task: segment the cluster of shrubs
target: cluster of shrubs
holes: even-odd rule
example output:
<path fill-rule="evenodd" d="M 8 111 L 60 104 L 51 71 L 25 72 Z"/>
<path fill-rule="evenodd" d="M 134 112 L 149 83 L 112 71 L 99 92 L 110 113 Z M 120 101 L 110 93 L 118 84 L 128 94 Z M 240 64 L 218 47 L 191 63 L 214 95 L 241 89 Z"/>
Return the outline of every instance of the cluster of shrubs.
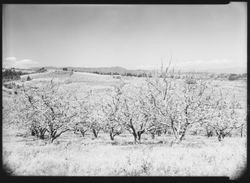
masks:
<path fill-rule="evenodd" d="M 28 81 L 32 80 L 30 76 L 28 76 L 26 80 Z"/>
<path fill-rule="evenodd" d="M 15 69 L 6 69 L 2 72 L 2 76 L 3 82 L 5 82 L 13 80 L 19 80 L 21 75 L 27 74 L 20 71 L 15 71 Z"/>
<path fill-rule="evenodd" d="M 9 83 L 5 83 L 3 84 L 5 88 L 12 89 L 16 88 L 19 89 L 20 87 L 20 86 L 13 82 Z"/>
<path fill-rule="evenodd" d="M 231 74 L 227 77 L 229 78 L 227 79 L 231 81 L 240 79 L 242 77 L 238 74 Z"/>
<path fill-rule="evenodd" d="M 184 81 L 188 84 L 196 84 L 196 80 L 192 78 L 188 78 Z"/>
<path fill-rule="evenodd" d="M 247 73 L 239 74 L 230 73 L 232 74 L 227 74 L 223 73 L 225 74 L 211 74 L 210 73 L 209 78 L 216 79 L 220 79 L 232 81 L 244 79 L 248 78 L 247 77 Z"/>
<path fill-rule="evenodd" d="M 39 69 L 35 72 L 40 73 L 42 73 L 47 71 L 48 70 L 43 67 Z"/>
<path fill-rule="evenodd" d="M 19 80 L 22 78 L 19 76 L 24 75 L 28 74 L 28 73 L 20 71 L 16 71 L 13 67 L 12 69 L 4 69 L 6 70 L 2 71 L 2 75 L 3 83 L 5 82 L 17 80 Z M 47 70 L 43 68 L 40 69 L 36 72 L 44 72 Z M 26 80 L 29 81 L 31 80 L 31 78 L 29 75 Z"/>

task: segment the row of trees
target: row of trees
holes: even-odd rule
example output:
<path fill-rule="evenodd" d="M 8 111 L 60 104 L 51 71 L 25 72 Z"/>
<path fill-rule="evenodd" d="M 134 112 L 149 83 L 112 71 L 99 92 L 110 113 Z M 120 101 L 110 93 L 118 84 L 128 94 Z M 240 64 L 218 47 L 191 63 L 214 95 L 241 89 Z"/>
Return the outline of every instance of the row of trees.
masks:
<path fill-rule="evenodd" d="M 219 142 L 233 130 L 242 127 L 244 121 L 241 117 L 242 108 L 236 97 L 231 93 L 227 93 L 221 89 L 211 88 L 209 83 L 204 80 L 195 80 L 195 82 L 184 81 L 177 81 L 172 77 L 168 76 L 174 73 L 169 73 L 168 68 L 160 75 L 164 77 L 149 77 L 140 83 L 122 83 L 118 86 L 100 93 L 91 91 L 81 94 L 81 97 L 76 97 L 75 93 L 66 92 L 62 85 L 57 84 L 52 81 L 43 87 L 22 87 L 22 94 L 17 96 L 16 101 L 16 109 L 18 116 L 16 122 L 30 129 L 31 134 L 41 139 L 49 138 L 52 142 L 64 133 L 68 131 L 80 132 L 84 136 L 87 131 L 91 131 L 96 138 L 101 130 L 110 135 L 110 139 L 114 140 L 116 136 L 127 131 L 133 136 L 135 142 L 140 142 L 142 135 L 148 132 L 153 138 L 158 134 L 169 132 L 174 136 L 177 142 L 181 142 L 189 130 L 205 128 L 209 137 L 213 134 L 217 135 Z"/>

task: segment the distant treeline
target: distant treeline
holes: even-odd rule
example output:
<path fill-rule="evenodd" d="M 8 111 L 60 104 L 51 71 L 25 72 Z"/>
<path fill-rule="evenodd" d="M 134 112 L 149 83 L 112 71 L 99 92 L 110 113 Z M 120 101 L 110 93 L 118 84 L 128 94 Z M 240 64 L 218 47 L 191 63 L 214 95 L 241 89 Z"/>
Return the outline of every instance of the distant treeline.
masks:
<path fill-rule="evenodd" d="M 92 73 L 104 75 L 116 75 L 127 76 L 142 77 L 152 77 L 152 75 L 150 72 L 149 74 L 145 73 L 138 73 L 140 74 L 134 73 L 129 73 L 131 72 L 123 73 L 119 74 L 118 72 L 103 72 L 93 71 Z"/>
<path fill-rule="evenodd" d="M 31 72 L 27 72 L 19 71 L 15 70 L 15 68 L 7 69 L 3 69 L 2 72 L 2 76 L 3 82 L 13 81 L 14 80 L 18 80 L 22 78 L 19 76 L 23 75 L 35 73 L 40 73 L 45 72 L 48 70 L 43 67 L 44 68 L 42 68 L 41 68 L 35 71 L 30 73 Z M 29 77 L 28 75 L 27 80 L 31 80 L 30 75 Z"/>
<path fill-rule="evenodd" d="M 203 73 L 174 73 L 172 74 L 166 77 L 168 77 L 178 79 L 185 79 L 191 75 L 191 76 L 194 75 L 199 78 L 209 79 L 227 79 L 231 81 L 236 80 L 242 79 L 246 79 L 247 77 L 247 73 L 240 74 L 226 73 L 219 74 Z M 87 72 L 103 75 L 118 75 L 125 76 L 142 77 L 152 77 L 153 74 L 151 73 L 134 73 L 128 72 L 124 73 L 112 72 L 105 72 L 93 71 L 89 71 Z M 161 75 L 158 77 L 162 77 Z"/>
<path fill-rule="evenodd" d="M 14 80 L 19 80 L 21 75 L 27 74 L 29 74 L 24 72 L 18 71 L 17 71 L 14 69 L 4 69 L 6 70 L 2 71 L 2 76 L 3 82 Z"/>

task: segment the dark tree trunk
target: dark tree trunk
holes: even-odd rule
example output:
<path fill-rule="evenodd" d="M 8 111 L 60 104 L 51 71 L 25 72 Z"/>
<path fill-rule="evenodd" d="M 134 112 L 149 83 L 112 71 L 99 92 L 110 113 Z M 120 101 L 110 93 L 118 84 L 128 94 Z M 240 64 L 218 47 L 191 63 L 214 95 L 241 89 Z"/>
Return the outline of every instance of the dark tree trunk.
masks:
<path fill-rule="evenodd" d="M 212 137 L 213 136 L 213 132 L 211 131 L 208 132 L 208 137 Z"/>
<path fill-rule="evenodd" d="M 177 131 L 173 126 L 172 129 L 175 139 L 177 139 L 178 138 Z"/>
<path fill-rule="evenodd" d="M 115 136 L 118 135 L 122 134 L 121 133 L 121 131 L 116 131 L 115 132 L 114 127 L 112 127 L 109 133 L 110 134 L 110 138 L 113 142 Z"/>
<path fill-rule="evenodd" d="M 185 135 L 185 133 L 183 132 L 180 134 L 179 141 L 182 141 Z"/>
<path fill-rule="evenodd" d="M 138 141 L 140 142 L 141 140 L 141 133 L 139 132 L 137 132 Z"/>
<path fill-rule="evenodd" d="M 54 137 L 52 138 L 51 139 L 51 143 L 53 143 L 56 138 Z"/>
<path fill-rule="evenodd" d="M 134 132 L 132 133 L 134 137 L 134 141 L 136 144 L 137 140 L 137 134 Z"/>
<path fill-rule="evenodd" d="M 31 129 L 31 136 L 36 136 L 36 132 L 35 129 Z"/>
<path fill-rule="evenodd" d="M 185 110 L 186 120 L 185 118 L 185 123 L 182 130 L 177 134 L 179 134 L 179 138 L 178 140 L 180 143 L 183 139 L 186 133 L 187 129 L 190 124 L 187 117 L 188 117 L 188 113 L 187 109 L 188 111 L 188 106 L 186 106 Z"/>
<path fill-rule="evenodd" d="M 51 131 L 50 133 L 50 137 L 51 143 L 54 143 L 52 142 L 64 133 L 70 130 L 68 129 L 64 129 L 66 130 L 63 130 L 58 133 L 57 132 L 59 131 L 55 130 Z"/>
<path fill-rule="evenodd" d="M 44 134 L 39 137 L 39 138 L 43 140 L 45 139 L 45 138 Z"/>
<path fill-rule="evenodd" d="M 56 130 L 52 130 L 50 133 L 51 144 L 52 143 L 54 143 L 52 142 L 56 139 L 56 135 L 57 131 Z"/>
<path fill-rule="evenodd" d="M 109 135 L 110 133 L 110 138 L 113 142 L 115 134 L 114 133 L 114 129 L 115 128 L 111 127 L 110 131 Z"/>
<path fill-rule="evenodd" d="M 80 130 L 82 137 L 84 137 L 87 130 Z"/>
<path fill-rule="evenodd" d="M 45 134 L 47 130 L 46 128 L 32 128 L 31 131 L 31 135 L 34 136 L 35 136 L 40 139 L 45 139 Z"/>
<path fill-rule="evenodd" d="M 92 129 L 94 136 L 96 139 L 98 136 L 98 132 L 94 129 Z"/>
<path fill-rule="evenodd" d="M 138 141 L 140 142 L 141 140 L 141 135 L 146 131 L 144 130 L 140 131 L 137 132 Z"/>
<path fill-rule="evenodd" d="M 128 126 L 129 129 L 131 129 L 129 130 L 131 134 L 132 133 L 133 136 L 134 136 L 134 141 L 136 143 L 137 142 L 137 134 L 132 122 L 132 119 L 130 119 L 130 122 Z M 130 131 L 130 130 L 132 130 Z M 132 132 L 131 132 L 132 131 Z"/>
<path fill-rule="evenodd" d="M 47 130 L 46 128 L 40 128 L 39 131 L 39 138 L 41 139 L 45 139 L 45 134 Z"/>
<path fill-rule="evenodd" d="M 138 140 L 140 143 L 141 139 L 141 134 L 138 134 Z"/>
<path fill-rule="evenodd" d="M 221 141 L 222 139 L 222 137 L 220 133 L 218 136 L 218 141 Z"/>
<path fill-rule="evenodd" d="M 114 136 L 112 132 L 110 132 L 110 138 L 113 142 L 114 139 Z"/>

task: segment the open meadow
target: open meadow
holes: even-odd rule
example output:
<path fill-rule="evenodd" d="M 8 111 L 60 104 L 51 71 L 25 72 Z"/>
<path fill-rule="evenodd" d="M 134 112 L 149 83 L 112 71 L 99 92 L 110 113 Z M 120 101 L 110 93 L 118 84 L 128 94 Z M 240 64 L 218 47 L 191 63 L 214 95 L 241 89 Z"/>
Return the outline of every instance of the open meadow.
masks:
<path fill-rule="evenodd" d="M 21 80 L 11 81 L 15 85 L 12 89 L 3 88 L 3 162 L 5 170 L 12 175 L 42 175 L 81 176 L 228 176 L 233 179 L 240 175 L 246 166 L 246 113 L 247 107 L 246 103 L 247 87 L 246 80 L 237 80 L 233 81 L 209 79 L 202 80 L 192 78 L 195 82 L 187 82 L 187 79 L 166 77 L 161 78 L 129 77 L 124 76 L 117 78 L 110 75 L 100 75 L 96 74 L 66 71 L 55 71 L 51 70 L 43 73 L 30 74 L 31 80 L 27 81 L 28 74 L 21 76 Z"/>

